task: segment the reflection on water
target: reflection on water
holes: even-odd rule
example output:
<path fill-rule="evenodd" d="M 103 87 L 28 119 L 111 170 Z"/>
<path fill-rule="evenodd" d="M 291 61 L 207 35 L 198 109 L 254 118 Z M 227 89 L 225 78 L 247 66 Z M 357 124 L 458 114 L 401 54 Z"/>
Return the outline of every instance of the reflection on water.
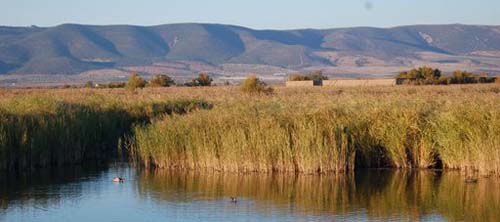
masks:
<path fill-rule="evenodd" d="M 255 175 L 176 173 L 167 171 L 147 172 L 137 171 L 124 165 L 115 165 L 102 169 L 69 169 L 43 172 L 27 175 L 1 176 L 0 189 L 0 221 L 200 221 L 391 221 L 500 221 L 500 180 L 496 178 L 480 178 L 477 184 L 466 184 L 462 175 L 453 172 L 445 173 L 437 171 L 408 171 L 374 170 L 360 171 L 353 174 L 339 176 L 329 175 L 318 176 L 304 175 Z M 123 184 L 111 183 L 113 176 L 122 176 L 127 179 Z M 229 196 L 238 196 L 238 202 L 232 204 L 229 200 Z"/>

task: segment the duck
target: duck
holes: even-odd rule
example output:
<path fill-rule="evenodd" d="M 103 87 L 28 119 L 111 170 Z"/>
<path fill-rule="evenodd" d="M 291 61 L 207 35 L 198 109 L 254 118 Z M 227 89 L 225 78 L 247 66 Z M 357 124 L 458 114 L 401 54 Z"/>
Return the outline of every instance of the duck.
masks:
<path fill-rule="evenodd" d="M 112 181 L 115 182 L 119 182 L 117 183 L 124 182 L 124 178 L 120 177 L 114 177 Z"/>
<path fill-rule="evenodd" d="M 230 199 L 231 203 L 237 203 L 237 198 L 235 196 L 231 196 Z"/>

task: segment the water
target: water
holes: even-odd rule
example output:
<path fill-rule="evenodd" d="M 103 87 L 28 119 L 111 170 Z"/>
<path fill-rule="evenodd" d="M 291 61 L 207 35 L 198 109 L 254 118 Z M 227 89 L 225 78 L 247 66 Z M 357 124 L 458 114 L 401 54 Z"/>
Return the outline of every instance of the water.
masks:
<path fill-rule="evenodd" d="M 366 170 L 343 176 L 325 175 L 321 176 L 303 175 L 241 175 L 229 174 L 153 172 L 138 171 L 124 164 L 113 164 L 109 167 L 88 169 L 76 168 L 68 168 L 51 171 L 47 170 L 25 175 L 1 175 L 0 188 L 0 221 L 49 221 L 195 221 L 500 221 L 500 178 L 480 178 L 477 184 L 466 184 L 463 176 L 454 172 L 423 171 Z M 114 183 L 110 181 L 116 176 L 121 176 L 126 179 L 124 183 Z M 230 196 L 238 196 L 238 202 L 233 204 L 230 200 Z"/>

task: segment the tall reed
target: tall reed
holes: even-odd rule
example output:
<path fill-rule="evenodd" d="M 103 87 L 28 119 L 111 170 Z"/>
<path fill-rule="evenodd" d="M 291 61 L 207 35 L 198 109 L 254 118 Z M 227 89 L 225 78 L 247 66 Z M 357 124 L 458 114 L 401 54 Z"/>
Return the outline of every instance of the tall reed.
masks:
<path fill-rule="evenodd" d="M 374 88 L 357 91 L 335 91 L 310 90 L 300 95 L 285 90 L 274 96 L 247 97 L 216 103 L 214 110 L 204 110 L 187 115 L 166 117 L 147 126 L 139 126 L 134 129 L 134 139 L 131 151 L 136 160 L 146 166 L 173 169 L 207 170 L 241 172 L 302 172 L 307 173 L 340 172 L 359 167 L 434 168 L 439 167 L 468 170 L 485 174 L 498 173 L 500 168 L 499 144 L 500 134 L 500 99 L 495 90 L 485 90 L 479 87 L 446 88 L 442 87 L 409 88 Z"/>
<path fill-rule="evenodd" d="M 118 102 L 111 98 L 103 96 L 89 96 L 78 102 L 41 95 L 21 95 L 2 100 L 0 106 L 0 170 L 11 169 L 25 169 L 72 164 L 79 164 L 84 161 L 95 160 L 101 160 L 111 156 L 118 151 L 120 141 L 128 134 L 134 124 L 147 123 L 151 119 L 163 115 L 175 113 L 182 114 L 197 108 L 208 108 L 209 104 L 203 101 L 189 100 L 154 102 L 139 100 L 135 102 Z"/>

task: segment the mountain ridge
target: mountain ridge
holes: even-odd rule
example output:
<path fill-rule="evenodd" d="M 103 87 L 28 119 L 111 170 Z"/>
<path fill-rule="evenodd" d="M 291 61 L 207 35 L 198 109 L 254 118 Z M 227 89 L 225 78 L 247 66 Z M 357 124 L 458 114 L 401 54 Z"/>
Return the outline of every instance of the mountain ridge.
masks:
<path fill-rule="evenodd" d="M 200 62 L 216 68 L 228 64 L 265 65 L 294 70 L 317 68 L 329 70 L 333 67 L 357 68 L 362 67 L 382 67 L 387 66 L 410 67 L 423 63 L 449 65 L 454 63 L 457 68 L 470 67 L 476 71 L 481 65 L 486 69 L 500 72 L 496 59 L 500 57 L 500 26 L 451 24 L 445 25 L 420 25 L 400 26 L 387 28 L 363 27 L 320 29 L 292 29 L 288 30 L 254 29 L 236 25 L 201 23 L 182 23 L 147 26 L 123 25 L 88 25 L 67 23 L 52 27 L 24 27 L 0 26 L 0 73 L 9 74 L 77 74 L 94 70 L 130 67 L 150 67 L 158 63 L 171 62 Z"/>

